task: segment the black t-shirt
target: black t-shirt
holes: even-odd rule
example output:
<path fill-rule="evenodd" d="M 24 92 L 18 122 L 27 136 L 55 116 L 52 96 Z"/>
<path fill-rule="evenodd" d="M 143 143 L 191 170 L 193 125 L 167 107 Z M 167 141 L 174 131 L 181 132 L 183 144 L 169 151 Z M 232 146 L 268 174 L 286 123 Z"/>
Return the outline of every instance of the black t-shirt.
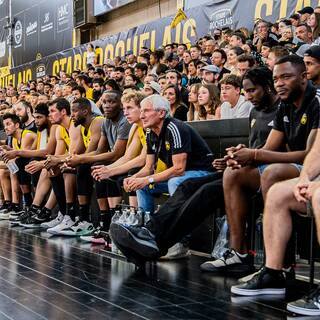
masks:
<path fill-rule="evenodd" d="M 176 119 L 183 121 L 187 121 L 187 117 L 188 109 L 186 105 L 182 104 L 177 107 L 173 116 Z"/>
<path fill-rule="evenodd" d="M 319 116 L 320 104 L 316 94 L 316 89 L 309 82 L 304 95 L 304 99 L 301 107 L 298 110 L 292 103 L 281 102 L 275 117 L 273 129 L 283 132 L 285 136 L 285 142 L 289 151 L 300 151 L 306 149 L 307 141 L 310 131 L 319 127 Z"/>
<path fill-rule="evenodd" d="M 159 136 L 149 129 L 147 129 L 146 139 L 147 141 L 147 154 L 154 154 L 156 159 L 161 159 L 168 167 L 172 167 L 172 156 L 176 154 L 187 153 L 186 171 L 193 170 L 204 170 L 213 171 L 212 163 L 213 159 L 213 156 L 207 144 L 201 136 L 190 126 L 188 124 L 173 118 L 166 118 Z"/>
<path fill-rule="evenodd" d="M 272 128 L 273 128 L 274 120 L 279 104 L 278 100 L 274 105 L 266 109 L 257 109 L 256 107 L 251 110 L 249 117 L 249 147 L 254 149 L 263 147 L 265 144 L 269 134 Z"/>
<path fill-rule="evenodd" d="M 182 86 L 180 91 L 183 103 L 187 106 L 189 103 L 189 92 L 186 88 Z"/>
<path fill-rule="evenodd" d="M 37 133 L 37 128 L 35 124 L 35 121 L 32 121 L 29 125 L 25 126 L 23 123 L 22 128 L 23 129 L 24 129 L 32 131 L 36 133 Z"/>

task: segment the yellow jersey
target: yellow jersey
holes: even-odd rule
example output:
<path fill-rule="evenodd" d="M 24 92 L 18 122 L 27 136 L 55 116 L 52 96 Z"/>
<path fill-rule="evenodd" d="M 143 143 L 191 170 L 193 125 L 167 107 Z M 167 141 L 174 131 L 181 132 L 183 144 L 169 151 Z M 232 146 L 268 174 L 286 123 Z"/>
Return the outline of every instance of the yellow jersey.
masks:
<path fill-rule="evenodd" d="M 70 137 L 68 129 L 70 128 L 72 121 L 71 119 L 70 122 L 69 127 L 67 130 L 64 126 L 60 125 L 60 135 L 61 139 L 65 142 L 66 148 L 68 150 L 69 150 L 70 144 Z"/>
<path fill-rule="evenodd" d="M 49 130 L 47 129 L 42 130 L 44 131 L 37 131 L 37 142 L 36 149 L 39 150 L 45 149 L 49 138 Z"/>
<path fill-rule="evenodd" d="M 145 132 L 143 128 L 144 127 L 138 127 L 138 133 L 140 141 L 140 143 L 143 145 L 141 146 L 146 146 L 146 137 Z M 167 169 L 167 165 L 160 159 L 158 159 L 155 173 L 159 173 Z"/>
<path fill-rule="evenodd" d="M 102 119 L 105 117 L 101 116 L 97 116 L 93 118 L 87 131 L 84 126 L 81 125 L 81 133 L 84 144 L 86 151 L 90 143 L 91 139 L 91 126 L 95 119 Z"/>
<path fill-rule="evenodd" d="M 13 137 L 12 139 L 12 143 L 13 149 L 18 150 L 22 150 L 22 140 L 28 132 L 29 133 L 34 133 L 33 131 L 25 129 L 22 130 L 22 131 L 20 140 L 17 139 Z"/>

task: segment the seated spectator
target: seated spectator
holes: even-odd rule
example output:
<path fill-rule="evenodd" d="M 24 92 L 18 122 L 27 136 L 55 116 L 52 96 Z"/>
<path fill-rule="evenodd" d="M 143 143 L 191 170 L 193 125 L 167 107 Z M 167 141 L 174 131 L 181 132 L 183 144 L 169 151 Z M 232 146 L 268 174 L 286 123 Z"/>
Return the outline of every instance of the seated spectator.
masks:
<path fill-rule="evenodd" d="M 220 108 L 221 102 L 219 97 L 220 93 L 218 89 L 215 85 L 211 84 L 202 84 L 200 88 L 199 89 L 198 94 L 199 114 L 206 120 L 216 120 L 220 119 Z"/>
<path fill-rule="evenodd" d="M 202 74 L 202 83 L 205 84 L 217 84 L 218 82 L 219 75 L 221 70 L 217 67 L 214 65 L 208 65 L 201 68 Z"/>
<path fill-rule="evenodd" d="M 188 90 L 183 86 L 182 85 L 182 74 L 174 69 L 172 69 L 165 71 L 167 84 L 172 84 L 177 86 L 179 90 L 181 97 L 182 101 L 186 106 L 188 103 Z"/>
<path fill-rule="evenodd" d="M 188 86 L 192 86 L 190 85 L 197 83 L 201 83 L 201 79 L 198 77 L 197 72 L 197 66 L 196 68 L 197 62 L 200 60 L 191 60 L 189 64 L 188 65 Z"/>
<path fill-rule="evenodd" d="M 220 81 L 221 91 L 221 98 L 222 102 L 221 109 L 221 119 L 245 118 L 248 117 L 253 106 L 250 101 L 246 101 L 245 97 L 241 95 L 241 78 L 235 75 L 228 75 Z"/>
<path fill-rule="evenodd" d="M 289 51 L 287 48 L 280 46 L 275 46 L 270 49 L 270 52 L 266 61 L 266 64 L 271 71 L 273 70 L 274 66 L 278 60 L 282 57 L 289 55 Z"/>
<path fill-rule="evenodd" d="M 318 93 L 319 92 L 320 86 L 320 46 L 311 46 L 304 54 L 304 61 L 306 66 L 307 74 L 307 79 L 312 81 L 312 82 L 317 89 Z"/>
<path fill-rule="evenodd" d="M 190 86 L 189 95 L 189 110 L 187 116 L 187 120 L 190 121 L 205 120 L 205 119 L 204 115 L 201 114 L 201 110 L 199 104 L 198 97 L 198 93 L 199 89 L 202 85 L 201 83 L 197 83 Z"/>
<path fill-rule="evenodd" d="M 253 56 L 251 55 L 241 54 L 243 55 L 238 56 L 237 59 L 238 63 L 237 61 L 236 69 L 237 69 L 240 76 L 241 77 L 245 76 L 244 75 L 248 70 L 253 68 L 256 62 Z"/>
<path fill-rule="evenodd" d="M 302 44 L 310 44 L 314 41 L 313 40 L 312 28 L 306 24 L 300 24 L 296 27 L 295 32 L 296 39 L 297 38 L 300 42 Z"/>
<path fill-rule="evenodd" d="M 144 83 L 144 80 L 148 72 L 148 65 L 144 63 L 137 63 L 135 67 L 135 74 L 139 79 L 141 83 Z M 141 88 L 141 85 L 140 86 Z"/>
<path fill-rule="evenodd" d="M 230 73 L 230 70 L 226 69 L 224 66 L 227 61 L 227 55 L 223 49 L 215 49 L 212 54 L 211 59 L 211 63 L 216 66 L 220 69 L 219 78 L 216 80 L 220 81 L 223 77 L 226 74 Z"/>
<path fill-rule="evenodd" d="M 237 57 L 243 54 L 244 54 L 244 50 L 242 48 L 238 47 L 234 47 L 230 49 L 229 48 L 227 55 L 227 60 L 226 65 L 225 65 L 228 70 L 230 70 L 231 73 L 237 74 L 238 71 L 236 67 L 237 67 L 237 61 L 238 63 Z"/>
<path fill-rule="evenodd" d="M 178 86 L 170 83 L 163 89 L 163 95 L 168 101 L 170 105 L 170 113 L 172 117 L 178 119 L 182 121 L 187 121 L 187 116 L 188 110 L 187 106 L 183 103 L 180 92 Z"/>

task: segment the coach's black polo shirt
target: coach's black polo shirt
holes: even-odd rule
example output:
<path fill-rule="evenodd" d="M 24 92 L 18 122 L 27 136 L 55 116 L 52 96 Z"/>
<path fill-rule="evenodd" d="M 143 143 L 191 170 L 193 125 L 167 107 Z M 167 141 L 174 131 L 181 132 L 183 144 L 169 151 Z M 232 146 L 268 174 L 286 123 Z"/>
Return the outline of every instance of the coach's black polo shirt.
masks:
<path fill-rule="evenodd" d="M 274 124 L 274 119 L 276 115 L 280 101 L 278 100 L 273 106 L 266 108 L 260 108 L 254 107 L 251 111 L 249 117 L 249 147 L 254 149 L 258 148 L 262 148 L 265 144 L 269 134 Z"/>
<path fill-rule="evenodd" d="M 283 132 L 285 137 L 285 142 L 289 151 L 300 151 L 306 149 L 307 141 L 310 131 L 319 127 L 319 114 L 320 106 L 318 98 L 316 96 L 316 88 L 309 83 L 304 94 L 304 99 L 301 106 L 298 110 L 294 104 L 282 101 L 279 106 L 274 122 L 274 129 Z"/>
<path fill-rule="evenodd" d="M 172 155 L 184 153 L 187 153 L 186 171 L 195 170 L 205 170 L 212 171 L 213 169 L 212 165 L 213 157 L 211 152 L 208 146 L 201 136 L 189 125 L 179 120 L 172 118 L 166 118 L 159 136 L 149 129 L 148 128 L 146 136 L 147 144 L 147 154 L 154 154 L 156 159 L 161 159 L 168 167 L 172 167 Z"/>

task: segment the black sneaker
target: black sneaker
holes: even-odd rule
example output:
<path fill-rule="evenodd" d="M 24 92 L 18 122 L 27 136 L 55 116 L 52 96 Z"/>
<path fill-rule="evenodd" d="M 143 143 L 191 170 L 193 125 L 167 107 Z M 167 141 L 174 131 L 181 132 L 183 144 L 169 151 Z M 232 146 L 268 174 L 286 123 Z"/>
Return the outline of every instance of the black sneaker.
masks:
<path fill-rule="evenodd" d="M 231 287 L 231 292 L 235 294 L 245 296 L 268 295 L 281 295 L 285 294 L 285 278 L 282 272 L 271 274 L 266 268 L 262 268 L 262 270 L 252 277 L 252 279 L 244 283 L 236 285 Z"/>
<path fill-rule="evenodd" d="M 290 266 L 292 267 L 282 269 L 284 276 L 286 280 L 286 281 L 290 281 L 295 280 L 295 270 L 293 266 Z M 255 275 L 259 274 L 263 269 L 264 268 L 262 268 L 258 270 L 258 271 L 246 276 L 239 279 L 238 280 L 239 283 L 245 283 L 252 279 Z"/>
<path fill-rule="evenodd" d="M 46 208 L 41 208 L 43 209 L 38 210 L 37 214 L 34 217 L 36 223 L 40 225 L 41 223 L 48 222 L 51 220 L 51 210 L 50 210 Z"/>
<path fill-rule="evenodd" d="M 207 272 L 232 272 L 239 273 L 250 272 L 254 270 L 254 257 L 250 254 L 241 255 L 233 249 L 228 249 L 224 254 L 222 258 L 217 259 L 203 263 L 200 267 L 201 270 Z"/>
<path fill-rule="evenodd" d="M 123 248 L 127 248 L 128 250 L 133 251 L 144 257 L 145 260 L 153 260 L 159 257 L 159 249 L 152 233 L 145 227 L 131 226 L 123 224 L 115 223 L 110 224 L 110 234 L 112 241 L 117 243 Z M 119 249 L 126 255 L 120 247 Z"/>
<path fill-rule="evenodd" d="M 296 301 L 287 304 L 287 310 L 294 313 L 302 315 L 313 316 L 320 316 L 320 286 L 317 286 L 319 287 L 311 292 L 311 293 L 304 297 Z"/>
<path fill-rule="evenodd" d="M 26 221 L 31 215 L 31 214 L 28 209 L 24 209 L 26 210 L 20 210 L 22 211 L 18 212 L 16 216 L 9 219 L 10 224 L 12 225 L 19 224 L 20 226 L 20 223 Z"/>
<path fill-rule="evenodd" d="M 39 208 L 31 207 L 29 211 L 29 216 L 19 222 L 19 225 L 24 227 L 27 228 L 33 229 L 34 228 L 39 228 L 41 227 L 41 223 L 45 221 L 40 221 L 36 218 L 38 217 L 42 217 L 44 209 Z M 49 216 L 51 213 L 50 211 Z"/>

